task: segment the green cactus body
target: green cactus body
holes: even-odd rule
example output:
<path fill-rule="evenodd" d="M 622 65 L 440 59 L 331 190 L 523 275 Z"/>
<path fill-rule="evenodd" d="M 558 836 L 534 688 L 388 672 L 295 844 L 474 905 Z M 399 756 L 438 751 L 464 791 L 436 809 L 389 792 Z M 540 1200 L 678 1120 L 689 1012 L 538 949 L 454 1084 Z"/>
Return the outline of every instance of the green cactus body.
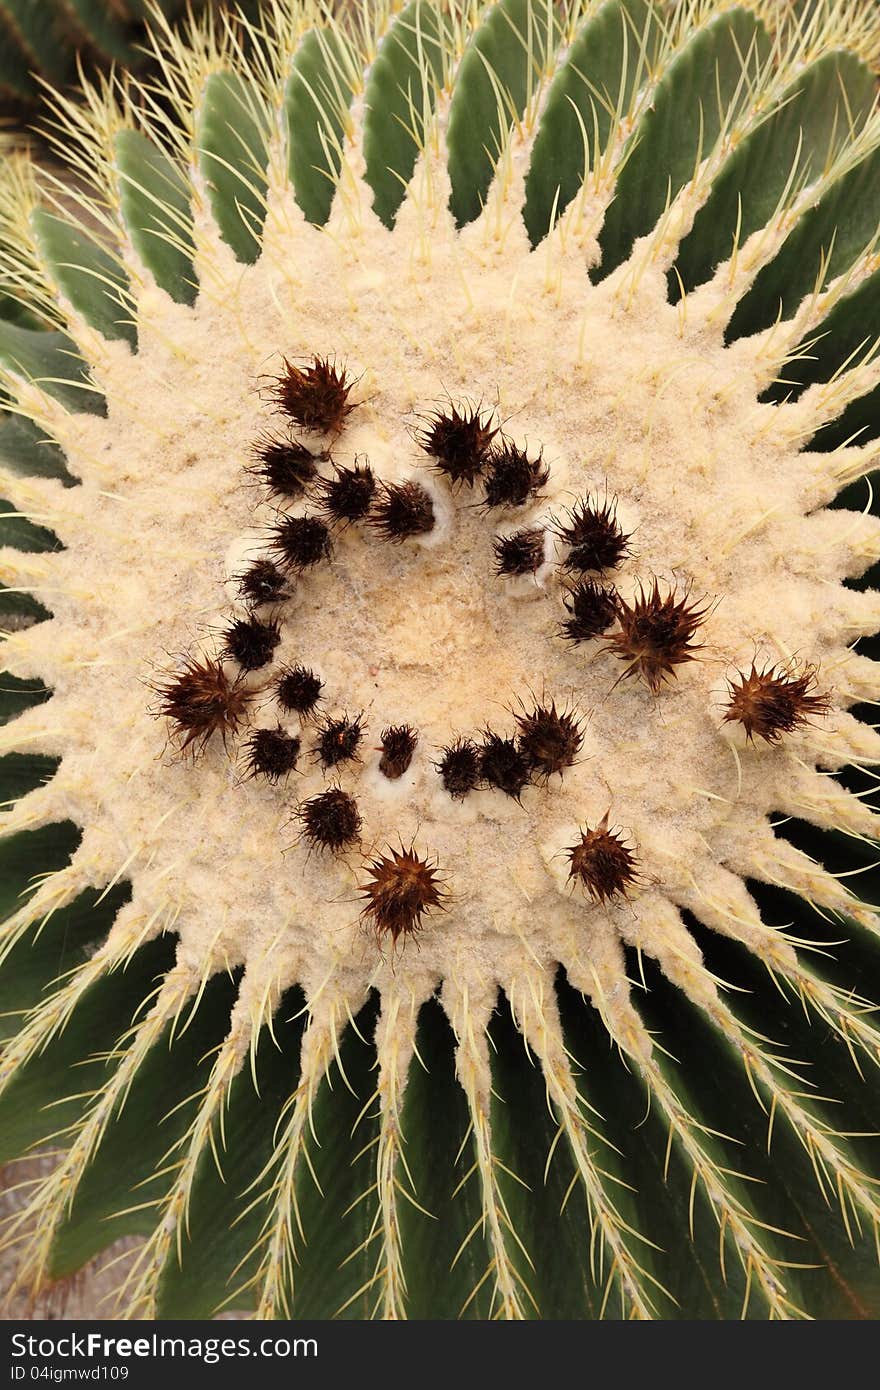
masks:
<path fill-rule="evenodd" d="M 857 0 L 798 5 L 622 0 L 354 7 L 347 28 L 312 6 L 277 0 L 255 28 L 204 23 L 157 31 L 158 91 L 115 77 L 56 107 L 55 143 L 90 191 L 9 159 L 0 188 L 4 278 L 26 316 L 0 325 L 4 676 L 0 1109 L 3 1160 L 48 1146 L 57 1160 L 6 1225 L 20 1252 L 20 1287 L 38 1291 L 66 1278 L 124 1234 L 142 1239 L 119 1292 L 119 1315 L 202 1317 L 230 1307 L 262 1317 L 863 1317 L 880 1311 L 876 1161 L 866 1135 L 878 1129 L 876 992 L 875 733 L 878 527 L 867 484 L 878 452 L 876 14 Z"/>

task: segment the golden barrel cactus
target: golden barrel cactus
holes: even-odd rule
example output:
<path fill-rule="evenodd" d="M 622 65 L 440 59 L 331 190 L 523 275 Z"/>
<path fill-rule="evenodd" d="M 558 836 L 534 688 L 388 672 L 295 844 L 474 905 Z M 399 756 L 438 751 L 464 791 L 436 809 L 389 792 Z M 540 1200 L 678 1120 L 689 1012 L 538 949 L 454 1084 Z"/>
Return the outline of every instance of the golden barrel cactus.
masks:
<path fill-rule="evenodd" d="M 868 584 L 880 547 L 870 485 L 878 438 L 879 22 L 872 3 L 697 0 L 444 0 L 345 7 L 267 0 L 254 20 L 206 18 L 179 35 L 154 15 L 155 79 L 99 79 L 80 102 L 57 96 L 48 127 L 71 182 L 7 160 L 0 197 L 6 289 L 38 322 L 1 324 L 4 666 L 0 1143 L 5 1161 L 47 1146 L 56 1156 L 7 1224 L 25 1289 L 61 1281 L 122 1234 L 142 1237 L 119 1288 L 118 1315 L 202 1317 L 230 1307 L 264 1317 L 859 1317 L 878 1313 L 877 1092 L 875 798 L 878 595 Z"/>

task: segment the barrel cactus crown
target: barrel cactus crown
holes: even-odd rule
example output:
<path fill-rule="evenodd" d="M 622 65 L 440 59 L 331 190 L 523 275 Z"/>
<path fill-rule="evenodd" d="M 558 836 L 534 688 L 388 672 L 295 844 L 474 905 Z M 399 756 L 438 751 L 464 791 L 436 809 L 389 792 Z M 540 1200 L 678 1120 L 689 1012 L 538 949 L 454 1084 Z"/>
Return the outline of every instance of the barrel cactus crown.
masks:
<path fill-rule="evenodd" d="M 879 598 L 866 579 L 880 552 L 869 481 L 880 437 L 880 129 L 875 100 L 880 24 L 872 3 L 617 0 L 349 6 L 341 16 L 298 0 L 271 0 L 255 21 L 193 22 L 180 38 L 154 13 L 155 80 L 102 79 L 75 102 L 59 95 L 49 127 L 75 189 L 15 158 L 2 173 L 3 267 L 13 295 L 36 321 L 1 325 L 4 612 L 2 865 L 0 1127 L 3 1160 L 49 1147 L 55 1166 L 25 1188 L 5 1234 L 19 1249 L 20 1288 L 38 1291 L 66 1278 L 121 1235 L 141 1237 L 118 1288 L 117 1315 L 490 1318 L 858 1317 L 880 1310 L 873 1133 L 878 1129 L 874 776 Z"/>

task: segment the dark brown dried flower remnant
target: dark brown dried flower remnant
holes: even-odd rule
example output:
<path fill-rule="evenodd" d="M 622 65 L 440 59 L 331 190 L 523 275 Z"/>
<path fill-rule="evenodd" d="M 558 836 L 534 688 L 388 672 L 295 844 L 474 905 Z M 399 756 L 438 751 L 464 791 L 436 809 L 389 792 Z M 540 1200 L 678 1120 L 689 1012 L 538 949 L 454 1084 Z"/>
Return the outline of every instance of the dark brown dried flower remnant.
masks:
<path fill-rule="evenodd" d="M 753 662 L 748 676 L 738 671 L 736 679 L 728 680 L 729 696 L 724 721 L 740 721 L 750 742 L 757 736 L 772 744 L 779 742 L 782 736 L 806 725 L 812 717 L 824 717 L 830 710 L 830 701 L 827 695 L 816 693 L 816 666 L 772 665 L 759 671 Z"/>
<path fill-rule="evenodd" d="M 281 707 L 285 712 L 306 715 L 311 713 L 318 701 L 323 685 L 322 680 L 311 670 L 298 664 L 280 671 L 275 683 L 276 696 Z"/>
<path fill-rule="evenodd" d="M 574 643 L 589 641 L 605 633 L 615 620 L 617 613 L 617 597 L 615 589 L 605 589 L 591 580 L 579 581 L 567 594 L 564 601 L 569 617 L 561 623 L 560 634 Z"/>
<path fill-rule="evenodd" d="M 185 656 L 181 669 L 166 682 L 153 687 L 162 700 L 156 714 L 168 718 L 184 752 L 193 745 L 194 751 L 202 751 L 213 736 L 219 732 L 225 744 L 228 736 L 237 732 L 253 694 L 247 688 L 229 679 L 220 661 L 207 657 Z"/>
<path fill-rule="evenodd" d="M 297 817 L 302 824 L 304 837 L 316 846 L 336 852 L 353 843 L 358 837 L 362 822 L 355 798 L 338 787 L 332 787 L 302 804 L 297 811 Z"/>
<path fill-rule="evenodd" d="M 477 745 L 471 740 L 459 737 L 455 742 L 441 750 L 441 758 L 434 766 L 440 775 L 444 789 L 455 799 L 462 799 L 479 784 L 480 776 L 480 754 Z"/>
<path fill-rule="evenodd" d="M 334 465 L 335 476 L 331 478 L 322 478 L 317 485 L 320 500 L 320 509 L 329 522 L 344 525 L 362 520 L 367 514 L 372 503 L 376 485 L 375 477 L 369 463 L 360 464 L 356 461 L 353 467 Z"/>
<path fill-rule="evenodd" d="M 479 408 L 467 407 L 462 409 L 452 405 L 447 409 L 438 410 L 426 420 L 423 430 L 417 435 L 417 441 L 423 450 L 434 457 L 436 470 L 445 475 L 453 485 L 473 485 L 485 465 L 490 446 L 497 433 L 497 428 L 492 427 Z"/>
<path fill-rule="evenodd" d="M 316 457 L 302 443 L 263 433 L 253 447 L 254 460 L 248 471 L 267 486 L 270 495 L 290 499 L 300 497 L 315 477 L 317 468 Z"/>
<path fill-rule="evenodd" d="M 580 831 L 580 842 L 566 851 L 570 861 L 569 878 L 579 880 L 594 901 L 605 903 L 618 896 L 625 896 L 629 886 L 636 881 L 636 856 L 617 832 L 608 828 L 609 816 L 607 812 L 595 829 L 586 828 Z"/>
<path fill-rule="evenodd" d="M 297 516 L 283 516 L 274 528 L 269 544 L 284 567 L 301 572 L 317 564 L 329 554 L 331 546 L 328 526 L 321 518 L 311 515 Z"/>
<path fill-rule="evenodd" d="M 546 779 L 574 764 L 583 743 L 584 734 L 579 717 L 570 709 L 557 710 L 553 700 L 548 704 L 536 704 L 531 711 L 515 715 L 519 731 L 519 750 L 524 754 L 531 771 Z"/>
<path fill-rule="evenodd" d="M 276 621 L 262 622 L 255 618 L 235 619 L 224 632 L 223 649 L 224 655 L 235 661 L 244 671 L 253 671 L 261 668 L 270 662 L 280 641 L 280 627 Z"/>
<path fill-rule="evenodd" d="M 417 732 L 409 725 L 387 727 L 381 734 L 382 755 L 379 764 L 380 771 L 391 780 L 399 779 L 409 767 L 418 741 Z"/>
<path fill-rule="evenodd" d="M 405 849 L 391 850 L 368 863 L 366 880 L 361 891 L 366 904 L 361 916 L 374 927 L 379 942 L 387 933 L 395 945 L 401 936 L 411 935 L 421 929 L 423 914 L 442 904 L 446 893 L 437 875 L 437 864 L 419 856 L 412 847 Z"/>
<path fill-rule="evenodd" d="M 339 368 L 326 357 L 315 356 L 309 365 L 300 368 L 284 359 L 284 372 L 272 381 L 271 394 L 281 411 L 297 424 L 306 430 L 323 433 L 336 433 L 341 429 L 346 417 L 355 406 L 347 401 L 355 381 L 348 378 L 345 368 Z"/>
<path fill-rule="evenodd" d="M 496 536 L 493 541 L 493 549 L 495 557 L 495 571 L 497 575 L 513 577 L 536 573 L 544 560 L 544 541 L 545 533 L 542 528 L 524 528 L 506 536 Z"/>
<path fill-rule="evenodd" d="M 578 571 L 603 571 L 616 568 L 627 553 L 629 537 L 620 527 L 616 514 L 616 499 L 606 499 L 601 506 L 598 501 L 580 500 L 566 515 L 566 520 L 555 522 L 555 531 L 560 540 L 571 548 L 563 564 L 568 569 Z"/>
<path fill-rule="evenodd" d="M 274 785 L 295 769 L 300 749 L 300 738 L 289 735 L 280 725 L 275 728 L 256 729 L 246 741 L 246 765 L 249 777 L 261 776 Z"/>
<path fill-rule="evenodd" d="M 530 765 L 526 755 L 513 738 L 506 738 L 486 729 L 479 753 L 479 773 L 482 780 L 518 801 L 530 778 Z"/>
<path fill-rule="evenodd" d="M 318 739 L 315 750 L 324 769 L 338 765 L 341 762 L 355 759 L 363 735 L 364 721 L 362 714 L 351 719 L 346 715 L 338 717 L 326 717 L 320 725 Z"/>
<path fill-rule="evenodd" d="M 664 596 L 656 579 L 647 593 L 641 586 L 631 605 L 618 596 L 617 611 L 619 630 L 611 634 L 606 648 L 628 664 L 624 675 L 639 674 L 654 694 L 658 693 L 665 679 L 674 672 L 675 667 L 692 660 L 699 645 L 694 638 L 708 611 L 708 605 L 701 607 L 691 602 L 689 591 L 678 599 L 673 585 Z"/>
<path fill-rule="evenodd" d="M 258 559 L 250 565 L 248 569 L 236 576 L 239 594 L 246 603 L 253 605 L 267 604 L 281 602 L 291 596 L 291 581 L 285 577 L 273 562 L 267 559 Z"/>
<path fill-rule="evenodd" d="M 430 493 L 418 482 L 410 480 L 399 484 L 385 483 L 379 484 L 379 496 L 369 522 L 385 540 L 401 542 L 411 537 L 431 532 L 435 524 L 434 508 Z"/>
<path fill-rule="evenodd" d="M 541 454 L 535 459 L 530 459 L 527 453 L 508 439 L 502 438 L 501 442 L 490 450 L 485 486 L 484 506 L 488 508 L 525 505 L 549 479 L 549 469 L 543 464 Z"/>

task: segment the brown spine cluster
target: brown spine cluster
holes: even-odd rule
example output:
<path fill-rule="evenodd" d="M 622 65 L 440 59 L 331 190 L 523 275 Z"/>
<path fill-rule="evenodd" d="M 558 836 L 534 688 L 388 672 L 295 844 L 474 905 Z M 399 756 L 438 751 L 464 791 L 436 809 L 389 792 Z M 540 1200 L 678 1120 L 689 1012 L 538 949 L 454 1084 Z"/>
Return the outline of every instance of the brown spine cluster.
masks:
<path fill-rule="evenodd" d="M 275 679 L 274 688 L 279 705 L 285 712 L 298 714 L 303 717 L 311 714 L 317 705 L 323 686 L 322 680 L 311 670 L 299 664 L 281 669 Z"/>
<path fill-rule="evenodd" d="M 270 662 L 280 641 L 280 627 L 276 621 L 263 622 L 253 617 L 235 620 L 225 629 L 223 640 L 223 654 L 236 662 L 242 670 L 248 672 L 260 669 Z"/>
<path fill-rule="evenodd" d="M 252 778 L 261 777 L 275 786 L 295 770 L 300 750 L 300 739 L 287 733 L 279 724 L 274 728 L 255 729 L 250 735 L 245 744 L 247 775 Z"/>
<path fill-rule="evenodd" d="M 486 509 L 501 507 L 520 507 L 533 500 L 549 479 L 549 470 L 543 462 L 541 453 L 535 459 L 508 438 L 502 437 L 499 443 L 491 449 L 484 480 L 485 495 L 483 504 Z"/>
<path fill-rule="evenodd" d="M 243 602 L 251 607 L 279 603 L 291 597 L 292 593 L 292 583 L 270 559 L 258 559 L 240 574 L 236 576 L 238 591 Z"/>
<path fill-rule="evenodd" d="M 500 576 L 516 577 L 536 573 L 544 561 L 544 544 L 545 534 L 543 528 L 524 528 L 506 536 L 497 536 L 493 542 L 496 574 Z"/>
<path fill-rule="evenodd" d="M 315 752 L 319 761 L 325 769 L 336 766 L 343 762 L 357 759 L 357 753 L 363 737 L 364 725 L 363 714 L 350 718 L 347 714 L 338 717 L 326 716 L 319 724 Z"/>
<path fill-rule="evenodd" d="M 485 419 L 481 408 L 450 405 L 448 409 L 438 410 L 426 419 L 422 431 L 415 436 L 421 448 L 434 458 L 436 470 L 446 476 L 453 485 L 473 485 L 485 467 L 491 445 L 498 431 Z"/>
<path fill-rule="evenodd" d="M 355 842 L 361 829 L 361 818 L 355 799 L 348 793 L 337 787 L 332 787 L 303 803 L 297 810 L 297 819 L 301 822 L 303 836 L 314 847 L 337 853 Z"/>
<path fill-rule="evenodd" d="M 449 795 L 460 801 L 480 784 L 480 755 L 478 745 L 470 739 L 460 737 L 441 750 L 441 757 L 434 765 L 441 778 L 442 785 Z"/>
<path fill-rule="evenodd" d="M 406 772 L 411 763 L 418 740 L 417 732 L 409 725 L 397 725 L 384 729 L 381 736 L 381 756 L 378 769 L 390 780 L 397 780 Z"/>
<path fill-rule="evenodd" d="M 616 517 L 616 499 L 606 500 L 601 504 L 597 501 L 581 500 L 567 513 L 565 521 L 555 521 L 555 533 L 569 549 L 564 565 L 569 570 L 581 572 L 600 572 L 616 568 L 629 552 L 629 535 L 623 532 Z"/>
<path fill-rule="evenodd" d="M 808 724 L 812 718 L 826 716 L 830 708 L 829 696 L 816 692 L 817 672 L 815 666 L 771 665 L 759 671 L 753 661 L 749 674 L 738 673 L 729 683 L 729 695 L 724 721 L 741 723 L 750 742 L 759 737 L 771 744 L 778 743 L 782 736 Z"/>
<path fill-rule="evenodd" d="M 400 543 L 412 537 L 428 533 L 435 527 L 435 517 L 433 503 L 429 492 L 418 482 L 411 480 L 399 484 L 384 482 L 379 484 L 377 500 L 368 522 L 384 540 Z"/>
<path fill-rule="evenodd" d="M 328 358 L 315 355 L 305 366 L 298 366 L 283 358 L 284 371 L 271 382 L 270 394 L 278 408 L 292 421 L 307 431 L 330 434 L 340 432 L 347 415 L 356 407 L 347 399 L 355 383 L 348 375 L 345 367 L 339 367 Z"/>
<path fill-rule="evenodd" d="M 617 615 L 617 596 L 615 590 L 603 588 L 593 580 L 582 580 L 565 593 L 564 603 L 569 616 L 561 623 L 560 634 L 572 643 L 580 643 L 592 640 L 604 634 L 613 624 Z"/>
<path fill-rule="evenodd" d="M 523 711 L 515 715 L 519 731 L 518 745 L 528 764 L 531 775 L 545 781 L 554 774 L 560 774 L 575 763 L 583 744 L 584 732 L 581 718 L 570 708 L 558 709 L 552 699 L 548 704 L 537 704 L 529 711 Z"/>
<path fill-rule="evenodd" d="M 320 479 L 316 484 L 321 513 L 329 523 L 344 526 L 364 519 L 370 510 L 376 487 L 376 480 L 369 463 L 355 463 L 352 468 L 333 464 L 335 477 Z"/>
<path fill-rule="evenodd" d="M 518 802 L 523 791 L 530 781 L 531 769 L 527 756 L 514 738 L 501 735 L 487 728 L 484 733 L 479 750 L 479 775 L 482 782 L 501 791 Z"/>
<path fill-rule="evenodd" d="M 300 573 L 314 566 L 330 554 L 331 546 L 329 528 L 323 519 L 314 515 L 292 516 L 284 515 L 278 521 L 269 539 L 269 547 L 277 557 L 282 567 Z"/>
<path fill-rule="evenodd" d="M 156 714 L 168 719 L 182 750 L 203 751 L 214 735 L 219 734 L 225 746 L 228 737 L 236 733 L 244 719 L 253 694 L 247 688 L 229 679 L 221 662 L 213 658 L 188 655 L 183 658 L 181 669 L 163 683 L 153 687 L 161 700 Z"/>
<path fill-rule="evenodd" d="M 248 470 L 251 475 L 265 486 L 269 496 L 281 499 L 294 499 L 301 496 L 317 474 L 317 457 L 302 443 L 264 432 L 258 439 L 253 449 L 253 461 Z"/>
<path fill-rule="evenodd" d="M 674 586 L 662 594 L 658 580 L 654 579 L 652 586 L 647 591 L 640 585 L 631 605 L 618 596 L 617 607 L 618 630 L 610 634 L 605 648 L 627 663 L 624 675 L 639 675 L 656 695 L 668 677 L 674 675 L 676 666 L 692 661 L 700 644 L 694 640 L 709 611 L 709 606 L 691 602 L 689 591 L 679 598 Z"/>
<path fill-rule="evenodd" d="M 367 864 L 365 881 L 362 886 L 362 896 L 365 902 L 361 917 L 372 926 L 380 943 L 385 936 L 390 936 L 393 946 L 402 937 L 413 935 L 421 928 L 424 914 L 441 906 L 447 893 L 439 879 L 436 863 L 420 856 L 412 846 L 405 848 L 401 846 L 400 850 L 390 849 Z"/>
<path fill-rule="evenodd" d="M 569 861 L 569 878 L 580 882 L 592 900 L 604 904 L 619 896 L 626 896 L 628 889 L 637 881 L 636 859 L 634 851 L 628 846 L 618 832 L 609 828 L 609 814 L 607 813 L 593 830 L 587 827 L 580 831 L 580 841 L 566 851 Z"/>

